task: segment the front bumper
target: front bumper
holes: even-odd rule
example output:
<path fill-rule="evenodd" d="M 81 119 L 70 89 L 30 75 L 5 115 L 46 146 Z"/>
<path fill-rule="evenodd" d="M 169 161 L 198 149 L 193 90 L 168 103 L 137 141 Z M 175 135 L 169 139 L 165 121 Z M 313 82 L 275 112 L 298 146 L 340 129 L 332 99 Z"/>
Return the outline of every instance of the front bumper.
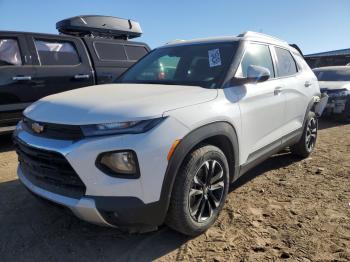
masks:
<path fill-rule="evenodd" d="M 72 197 L 48 190 L 33 182 L 27 176 L 25 169 L 18 167 L 18 177 L 31 192 L 43 198 L 68 208 L 78 217 L 86 221 L 96 224 L 108 226 L 129 227 L 144 225 L 158 226 L 163 223 L 167 209 L 166 202 L 161 197 L 162 186 L 168 163 L 167 154 L 174 140 L 183 137 L 188 131 L 185 127 L 174 119 L 168 118 L 160 125 L 146 133 L 130 135 L 109 136 L 90 138 L 77 141 L 57 140 L 33 135 L 21 129 L 17 129 L 14 134 L 15 138 L 31 147 L 58 153 L 66 159 L 86 186 L 86 192 L 80 198 Z M 116 150 L 133 150 L 137 154 L 141 176 L 137 179 L 116 178 L 107 175 L 97 168 L 95 164 L 96 159 L 100 153 Z"/>
<path fill-rule="evenodd" d="M 152 230 L 164 222 L 165 212 L 165 208 L 166 206 L 164 201 L 160 201 L 150 204 L 145 204 L 137 198 L 129 197 L 103 197 L 89 196 L 78 199 L 56 194 L 41 188 L 35 185 L 26 178 L 22 170 L 19 165 L 17 171 L 17 175 L 22 183 L 30 192 L 39 197 L 64 207 L 70 209 L 75 216 L 87 222 L 102 226 L 114 227 L 130 231 L 141 232 Z"/>
<path fill-rule="evenodd" d="M 349 99 L 348 97 L 339 97 L 335 98 L 330 98 L 327 104 L 326 108 L 326 112 L 330 114 L 332 113 L 335 114 L 340 114 L 344 113 L 346 106 L 346 104 Z"/>
<path fill-rule="evenodd" d="M 17 174 L 21 182 L 33 193 L 45 199 L 66 207 L 70 209 L 76 216 L 88 222 L 100 225 L 109 226 L 113 226 L 104 219 L 99 212 L 96 207 L 94 199 L 84 197 L 78 200 L 78 199 L 68 197 L 56 194 L 43 189 L 36 186 L 27 179 L 23 173 L 20 167 L 17 168 Z"/>

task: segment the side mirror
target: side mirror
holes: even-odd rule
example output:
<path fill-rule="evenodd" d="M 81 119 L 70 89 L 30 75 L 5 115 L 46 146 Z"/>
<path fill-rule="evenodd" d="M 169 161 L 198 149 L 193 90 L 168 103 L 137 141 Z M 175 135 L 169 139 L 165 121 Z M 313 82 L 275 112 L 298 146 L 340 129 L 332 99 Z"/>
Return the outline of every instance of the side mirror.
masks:
<path fill-rule="evenodd" d="M 263 82 L 267 80 L 271 77 L 271 73 L 270 73 L 269 69 L 268 69 L 264 67 L 254 65 L 250 65 L 248 68 L 247 73 L 247 77 L 245 78 L 234 77 L 233 82 L 236 84 L 243 84 L 254 83 Z"/>

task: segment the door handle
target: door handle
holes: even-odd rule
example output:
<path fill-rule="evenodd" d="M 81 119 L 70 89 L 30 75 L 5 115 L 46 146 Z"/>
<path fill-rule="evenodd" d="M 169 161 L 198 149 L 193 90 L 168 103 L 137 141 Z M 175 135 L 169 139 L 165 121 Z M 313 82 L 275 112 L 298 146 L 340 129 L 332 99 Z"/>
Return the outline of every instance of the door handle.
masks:
<path fill-rule="evenodd" d="M 280 94 L 282 91 L 282 87 L 276 87 L 274 90 L 274 94 L 275 96 Z"/>
<path fill-rule="evenodd" d="M 18 81 L 29 81 L 33 78 L 30 76 L 15 76 L 11 78 L 13 79 L 11 80 Z"/>
<path fill-rule="evenodd" d="M 89 79 L 90 77 L 90 75 L 88 74 L 78 74 L 74 76 L 74 79 Z"/>
<path fill-rule="evenodd" d="M 306 81 L 304 85 L 305 87 L 309 87 L 313 84 L 309 81 Z"/>

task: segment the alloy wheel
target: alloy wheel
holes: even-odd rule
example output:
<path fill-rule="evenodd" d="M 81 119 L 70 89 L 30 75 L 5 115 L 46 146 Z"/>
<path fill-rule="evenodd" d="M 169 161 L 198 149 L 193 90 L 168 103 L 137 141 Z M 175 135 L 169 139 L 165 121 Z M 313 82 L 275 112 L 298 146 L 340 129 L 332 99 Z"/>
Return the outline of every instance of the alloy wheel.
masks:
<path fill-rule="evenodd" d="M 224 180 L 224 170 L 222 166 L 218 161 L 214 160 L 206 160 L 201 166 L 198 170 L 194 177 L 190 188 L 189 195 L 188 199 L 189 209 L 191 216 L 196 222 L 201 223 L 206 221 L 216 213 L 221 203 L 223 197 L 225 185 Z"/>
<path fill-rule="evenodd" d="M 314 147 L 316 142 L 317 132 L 317 119 L 315 118 L 311 118 L 308 123 L 306 131 L 306 136 L 305 140 L 307 149 L 310 153 Z"/>

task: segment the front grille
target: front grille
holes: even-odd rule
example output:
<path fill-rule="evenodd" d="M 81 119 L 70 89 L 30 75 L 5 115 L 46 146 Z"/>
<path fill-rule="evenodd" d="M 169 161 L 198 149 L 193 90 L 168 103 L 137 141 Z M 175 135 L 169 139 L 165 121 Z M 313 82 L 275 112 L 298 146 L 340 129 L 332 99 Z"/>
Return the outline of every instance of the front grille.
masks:
<path fill-rule="evenodd" d="M 8 112 L 0 112 L 0 127 L 3 127 L 12 125 L 16 125 L 21 118 L 22 116 L 22 112 L 12 111 Z"/>
<path fill-rule="evenodd" d="M 24 176 L 28 179 L 35 185 L 51 192 L 75 198 L 80 198 L 85 194 L 86 188 L 82 181 L 69 163 L 64 157 L 64 156 L 56 152 L 39 149 L 29 146 L 15 138 L 14 142 L 17 154 L 18 154 L 20 165 L 23 171 Z"/>
<path fill-rule="evenodd" d="M 68 125 L 56 124 L 40 122 L 34 121 L 30 119 L 25 117 L 24 119 L 23 117 L 23 128 L 28 132 L 34 135 L 48 138 L 66 140 L 78 140 L 83 138 L 84 137 L 81 129 L 80 126 L 74 125 Z M 43 131 L 39 133 L 37 133 L 33 130 L 32 126 L 34 123 L 41 124 L 39 125 L 43 126 Z"/>

